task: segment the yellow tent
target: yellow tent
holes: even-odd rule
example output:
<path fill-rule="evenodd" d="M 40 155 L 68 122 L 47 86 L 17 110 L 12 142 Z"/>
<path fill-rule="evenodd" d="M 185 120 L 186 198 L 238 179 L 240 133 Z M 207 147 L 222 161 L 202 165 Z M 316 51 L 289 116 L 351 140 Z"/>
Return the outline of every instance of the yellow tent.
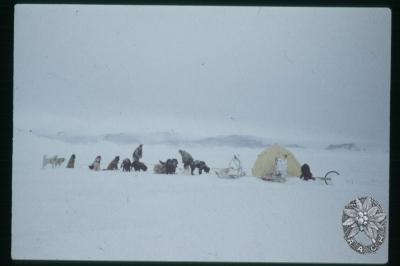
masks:
<path fill-rule="evenodd" d="M 275 158 L 284 158 L 285 155 L 287 155 L 287 164 L 288 176 L 300 176 L 301 172 L 301 165 L 292 153 L 288 150 L 277 144 L 275 144 L 270 147 L 266 149 L 260 154 L 259 154 L 257 159 L 252 169 L 252 175 L 258 177 L 269 176 L 273 174 L 275 162 Z"/>

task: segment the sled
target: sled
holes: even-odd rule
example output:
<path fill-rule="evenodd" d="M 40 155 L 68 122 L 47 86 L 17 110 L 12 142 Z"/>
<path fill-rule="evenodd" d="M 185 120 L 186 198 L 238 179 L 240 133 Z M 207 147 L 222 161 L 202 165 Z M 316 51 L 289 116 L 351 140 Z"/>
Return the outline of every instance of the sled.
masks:
<path fill-rule="evenodd" d="M 269 175 L 271 176 L 264 176 L 260 177 L 262 180 L 272 182 L 277 182 L 282 183 L 286 182 L 286 178 L 281 176 Z"/>
<path fill-rule="evenodd" d="M 245 176 L 246 174 L 241 165 L 241 163 L 239 159 L 239 155 L 234 155 L 234 156 L 230 163 L 229 162 L 229 167 L 225 168 L 214 168 L 213 170 L 218 177 L 223 178 L 236 178 Z"/>
<path fill-rule="evenodd" d="M 242 177 L 246 175 L 244 171 L 241 169 L 235 169 L 231 167 L 227 168 L 220 168 L 218 169 L 214 168 L 214 171 L 217 176 L 221 178 L 233 178 L 231 179 Z"/>
<path fill-rule="evenodd" d="M 340 175 L 337 171 L 333 170 L 331 170 L 326 173 L 324 177 L 314 177 L 316 178 L 324 181 L 326 185 L 331 185 L 332 183 L 332 177 L 335 175 Z"/>

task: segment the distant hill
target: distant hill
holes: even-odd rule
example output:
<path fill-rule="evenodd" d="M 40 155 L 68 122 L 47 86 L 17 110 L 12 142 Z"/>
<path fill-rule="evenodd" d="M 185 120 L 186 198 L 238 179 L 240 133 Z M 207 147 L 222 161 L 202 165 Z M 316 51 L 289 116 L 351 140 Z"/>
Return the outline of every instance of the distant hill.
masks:
<path fill-rule="evenodd" d="M 356 144 L 352 143 L 345 143 L 343 144 L 331 144 L 324 149 L 329 150 L 336 150 L 340 149 L 354 151 L 359 151 L 361 150 Z"/>
<path fill-rule="evenodd" d="M 73 144 L 86 144 L 103 141 L 124 145 L 136 145 L 140 143 L 147 144 L 157 144 L 177 146 L 194 145 L 234 147 L 241 148 L 258 148 L 263 149 L 271 145 L 275 141 L 272 139 L 261 138 L 257 136 L 235 134 L 227 135 L 221 135 L 199 138 L 184 136 L 175 132 L 166 132 L 160 131 L 146 134 L 142 133 L 127 133 L 123 132 L 94 135 L 80 135 L 68 132 L 61 131 L 53 133 L 49 132 L 26 130 L 37 136 Z M 337 150 L 360 151 L 365 150 L 353 143 L 343 143 L 339 144 L 331 144 L 325 147 L 325 150 Z M 293 148 L 302 149 L 308 147 L 294 143 L 286 143 L 288 144 L 281 143 L 281 145 L 290 149 Z M 16 128 L 17 131 L 24 131 L 24 130 Z"/>
<path fill-rule="evenodd" d="M 190 141 L 191 142 L 195 144 L 207 145 L 214 146 L 223 146 L 242 147 L 246 147 L 255 148 L 259 147 L 261 148 L 266 146 L 268 144 L 265 144 L 262 140 L 258 138 L 253 136 L 243 135 L 222 135 L 224 136 L 219 136 L 203 138 L 198 140 Z"/>

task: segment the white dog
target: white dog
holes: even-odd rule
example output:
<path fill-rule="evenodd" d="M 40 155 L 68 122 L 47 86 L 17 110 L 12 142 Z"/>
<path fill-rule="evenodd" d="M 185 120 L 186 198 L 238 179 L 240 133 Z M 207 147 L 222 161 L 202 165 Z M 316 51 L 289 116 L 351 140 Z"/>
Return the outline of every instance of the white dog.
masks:
<path fill-rule="evenodd" d="M 96 157 L 94 161 L 90 166 L 89 164 L 89 169 L 96 171 L 99 171 L 100 169 L 101 156 L 100 155 Z"/>
<path fill-rule="evenodd" d="M 57 157 L 58 156 L 54 156 L 49 158 L 45 155 L 43 157 L 42 165 L 42 169 L 46 167 L 45 166 L 49 164 L 54 168 L 56 163 Z"/>
<path fill-rule="evenodd" d="M 52 167 L 53 168 L 54 168 L 61 165 L 65 160 L 65 158 L 58 158 L 58 156 L 56 155 L 52 157 L 48 158 L 47 157 L 45 154 L 43 157 L 42 165 L 42 169 L 44 169 L 46 165 L 50 164 Z"/>

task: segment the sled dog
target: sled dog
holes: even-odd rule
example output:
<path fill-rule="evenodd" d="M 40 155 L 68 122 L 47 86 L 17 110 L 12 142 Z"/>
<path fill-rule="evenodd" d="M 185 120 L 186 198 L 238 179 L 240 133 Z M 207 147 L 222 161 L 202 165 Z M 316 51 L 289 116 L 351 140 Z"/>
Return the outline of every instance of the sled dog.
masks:
<path fill-rule="evenodd" d="M 116 156 L 110 163 L 107 168 L 107 169 L 104 170 L 118 170 L 119 156 Z"/>
<path fill-rule="evenodd" d="M 63 158 L 57 158 L 55 162 L 55 167 L 63 165 L 61 164 L 67 159 Z"/>
<path fill-rule="evenodd" d="M 46 165 L 50 164 L 53 167 L 51 168 L 55 168 L 57 164 L 57 162 L 58 156 L 56 155 L 52 157 L 48 158 L 45 154 L 43 157 L 42 164 L 42 169 L 44 169 Z"/>
<path fill-rule="evenodd" d="M 127 158 L 123 160 L 121 164 L 122 171 L 127 171 L 127 172 L 131 171 L 131 169 L 132 165 L 130 160 L 131 159 Z"/>

